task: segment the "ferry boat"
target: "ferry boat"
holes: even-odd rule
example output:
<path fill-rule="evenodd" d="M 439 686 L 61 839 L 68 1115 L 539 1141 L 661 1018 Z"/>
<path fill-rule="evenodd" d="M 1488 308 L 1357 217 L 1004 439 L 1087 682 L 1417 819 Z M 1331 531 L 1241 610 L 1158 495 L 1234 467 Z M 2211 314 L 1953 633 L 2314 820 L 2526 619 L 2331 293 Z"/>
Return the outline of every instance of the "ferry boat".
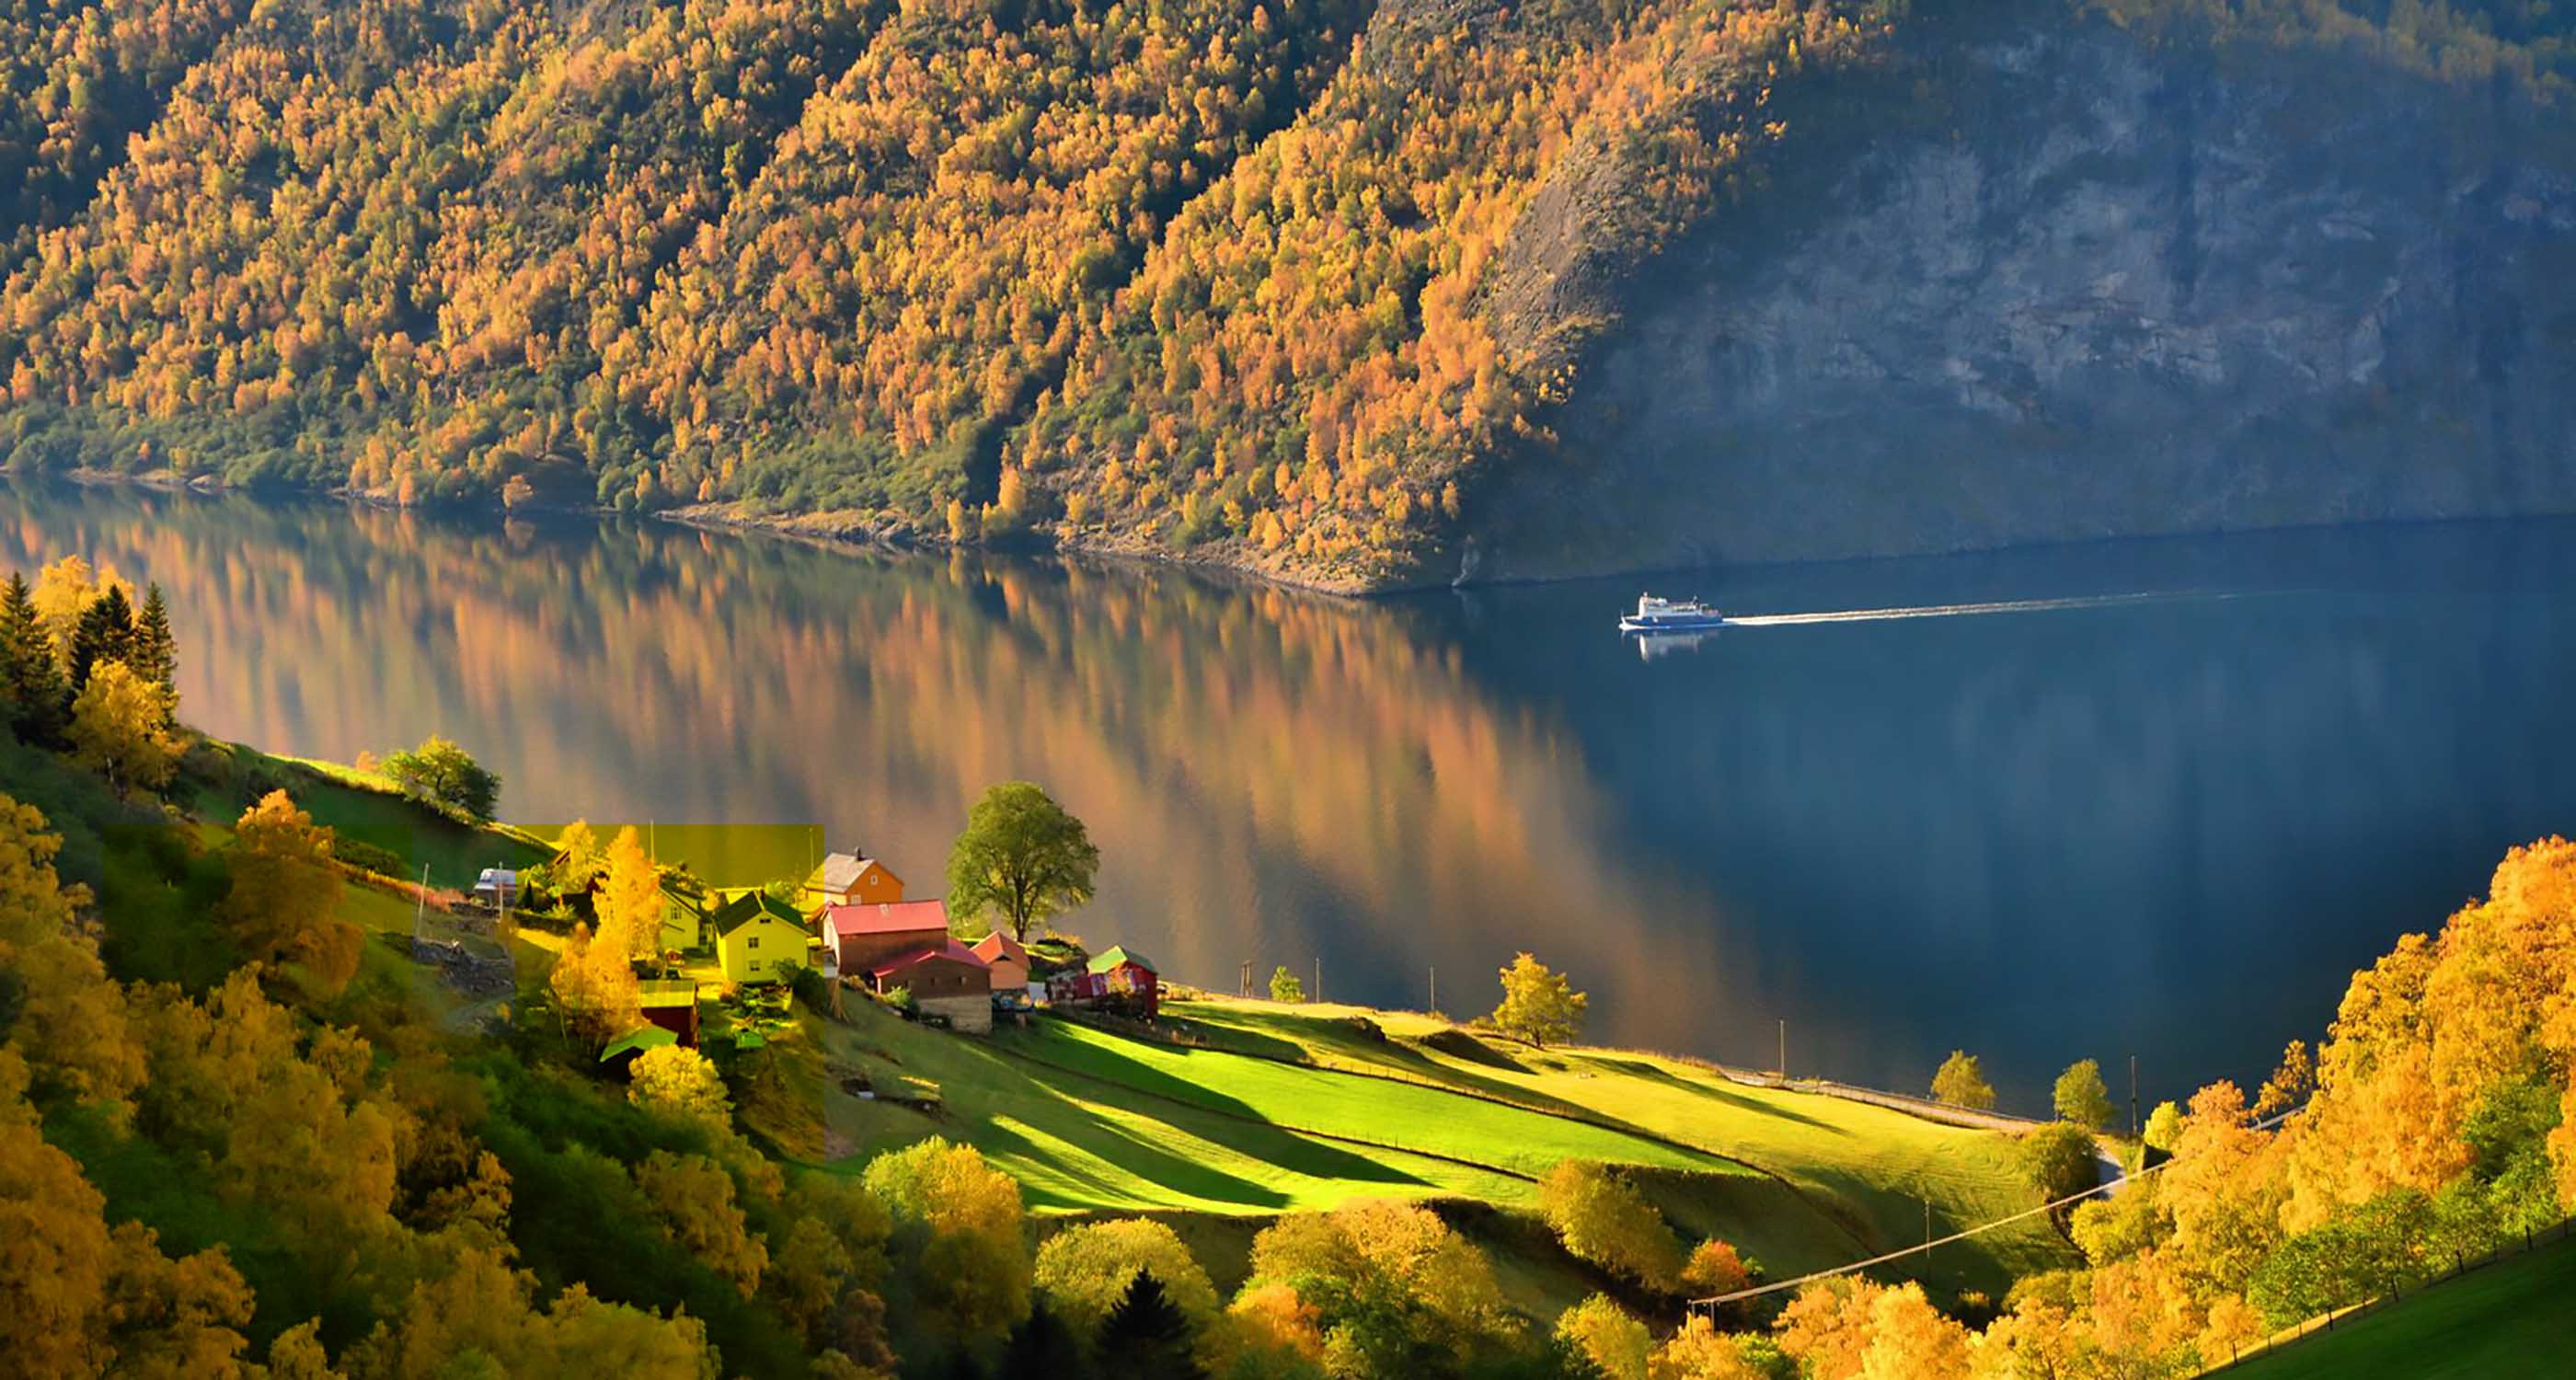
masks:
<path fill-rule="evenodd" d="M 1723 626 L 1725 621 L 1718 611 L 1696 599 L 1669 600 L 1641 593 L 1635 612 L 1621 617 L 1619 625 L 1623 632 L 1649 634 L 1703 631 Z"/>

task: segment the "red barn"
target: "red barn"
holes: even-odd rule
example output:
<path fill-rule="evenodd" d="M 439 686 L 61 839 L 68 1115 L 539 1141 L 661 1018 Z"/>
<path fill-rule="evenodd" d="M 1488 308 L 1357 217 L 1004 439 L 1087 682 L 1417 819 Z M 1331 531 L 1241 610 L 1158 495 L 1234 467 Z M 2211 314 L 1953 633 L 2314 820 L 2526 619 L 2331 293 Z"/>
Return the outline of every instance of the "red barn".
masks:
<path fill-rule="evenodd" d="M 883 960 L 899 954 L 941 947 L 949 938 L 948 917 L 942 900 L 933 899 L 895 903 L 829 905 L 821 912 L 819 934 L 836 959 L 840 974 L 865 974 Z"/>

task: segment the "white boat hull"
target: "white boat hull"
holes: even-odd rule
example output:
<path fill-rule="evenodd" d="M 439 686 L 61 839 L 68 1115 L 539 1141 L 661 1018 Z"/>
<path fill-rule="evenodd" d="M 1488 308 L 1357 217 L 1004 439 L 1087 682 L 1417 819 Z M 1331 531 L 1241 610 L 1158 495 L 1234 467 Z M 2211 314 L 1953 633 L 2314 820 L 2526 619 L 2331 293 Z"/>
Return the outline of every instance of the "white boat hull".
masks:
<path fill-rule="evenodd" d="M 1704 632 L 1725 626 L 1725 620 L 1721 616 L 1710 615 L 1697 617 L 1646 618 L 1625 615 L 1618 621 L 1622 632 L 1648 635 L 1669 633 Z"/>

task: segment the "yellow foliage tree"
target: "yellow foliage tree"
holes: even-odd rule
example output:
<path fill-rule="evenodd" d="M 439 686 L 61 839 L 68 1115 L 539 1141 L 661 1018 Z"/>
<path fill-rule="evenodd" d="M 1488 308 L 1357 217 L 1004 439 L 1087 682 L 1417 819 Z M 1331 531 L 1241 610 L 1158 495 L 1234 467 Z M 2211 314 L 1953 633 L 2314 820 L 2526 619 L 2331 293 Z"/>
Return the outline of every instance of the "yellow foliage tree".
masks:
<path fill-rule="evenodd" d="M 16 973 L 19 1008 L 0 1048 L 22 1058 L 38 1088 L 62 1091 L 83 1102 L 109 1109 L 113 1118 L 122 1121 L 130 1095 L 146 1078 L 145 1054 L 131 1029 L 122 992 L 107 979 L 92 939 L 74 929 L 73 907 L 52 866 L 62 840 L 47 831 L 43 813 L 0 793 L 0 968 Z"/>
<path fill-rule="evenodd" d="M 1608 1167 L 1593 1162 L 1570 1160 L 1560 1162 L 1539 1179 L 1540 1211 L 1570 1254 L 1658 1289 L 1668 1289 L 1676 1283 L 1685 1260 L 1682 1248 L 1660 1213 L 1637 1191 Z"/>
<path fill-rule="evenodd" d="M 661 1116 L 723 1130 L 731 1128 L 731 1104 L 727 1090 L 714 1065 L 696 1050 L 672 1045 L 646 1050 L 636 1057 L 630 1071 L 629 1099 L 634 1105 Z"/>
<path fill-rule="evenodd" d="M 355 973 L 358 937 L 355 927 L 335 918 L 344 883 L 333 861 L 334 831 L 318 824 L 282 790 L 274 790 L 243 812 L 236 823 L 234 841 L 226 855 L 232 877 L 218 915 L 247 955 L 263 961 L 287 960 L 301 963 L 325 992 L 339 990 Z"/>
<path fill-rule="evenodd" d="M 640 988 L 623 944 L 596 941 L 586 925 L 576 924 L 557 960 L 548 980 L 565 1030 L 594 1050 L 641 1024 Z"/>
<path fill-rule="evenodd" d="M 1651 1340 L 1647 1327 L 1605 1295 L 1595 1293 L 1562 1313 L 1555 1326 L 1556 1335 L 1586 1356 L 1606 1380 L 1647 1380 Z"/>
<path fill-rule="evenodd" d="M 1050 1310 L 1080 1338 L 1091 1339 L 1140 1272 L 1151 1272 L 1173 1304 L 1203 1330 L 1218 1314 L 1218 1298 L 1210 1278 L 1169 1225 L 1141 1218 L 1071 1225 L 1051 1235 L 1037 1253 L 1034 1270 L 1034 1288 L 1046 1297 Z"/>
<path fill-rule="evenodd" d="M 1018 1183 L 988 1165 L 975 1149 L 936 1137 L 877 1157 L 867 1167 L 862 1180 L 899 1223 L 918 1224 L 927 1238 L 912 1266 L 917 1294 L 929 1323 L 938 1331 L 956 1338 L 999 1336 L 1028 1314 L 1031 1283 L 1030 1263 L 1022 1241 L 1024 1211 Z"/>
<path fill-rule="evenodd" d="M 748 1297 L 755 1293 L 770 1257 L 764 1239 L 748 1227 L 746 1216 L 736 1201 L 734 1181 L 719 1162 L 705 1155 L 680 1155 L 657 1149 L 633 1170 L 635 1183 L 655 1209 L 666 1237 Z"/>
<path fill-rule="evenodd" d="M 603 945 L 631 957 L 651 957 L 659 952 L 661 901 L 659 871 L 647 853 L 638 831 L 630 825 L 621 829 L 607 850 L 604 880 L 594 905 L 598 921 L 596 940 Z"/>
<path fill-rule="evenodd" d="M 1567 977 L 1550 969 L 1528 952 L 1521 952 L 1511 965 L 1499 971 L 1505 997 L 1490 1018 L 1495 1028 L 1539 1046 L 1571 1040 L 1579 1031 L 1589 996 L 1572 990 Z"/>
<path fill-rule="evenodd" d="M 104 661 L 91 668 L 88 680 L 73 702 L 73 718 L 69 733 L 76 762 L 102 773 L 120 796 L 137 786 L 155 790 L 169 780 L 181 752 L 179 741 L 164 727 L 171 715 L 167 692 L 160 685 L 137 675 L 121 661 Z"/>

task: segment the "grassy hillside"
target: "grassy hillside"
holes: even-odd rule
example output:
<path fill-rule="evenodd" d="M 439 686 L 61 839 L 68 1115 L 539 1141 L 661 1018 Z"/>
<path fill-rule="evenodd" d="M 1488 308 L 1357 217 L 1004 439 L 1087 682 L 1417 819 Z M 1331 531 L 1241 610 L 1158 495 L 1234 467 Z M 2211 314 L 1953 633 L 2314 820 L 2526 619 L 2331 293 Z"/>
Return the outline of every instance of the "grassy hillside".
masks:
<path fill-rule="evenodd" d="M 2576 1291 L 2576 1240 L 2561 1239 L 2531 1252 L 2510 1257 L 2269 1353 L 2225 1373 L 2246 1380 L 2443 1380 L 2544 1373 L 2576 1349 L 2576 1314 L 2566 1302 Z"/>
<path fill-rule="evenodd" d="M 1169 1005 L 1171 1023 L 1203 1047 L 1141 1040 L 1054 1020 L 974 1041 L 904 1024 L 870 1005 L 855 1005 L 847 1026 L 809 1019 L 810 1061 L 795 1077 L 818 1094 L 829 1156 L 851 1158 L 935 1133 L 969 1141 L 1022 1182 L 1033 1208 L 1058 1214 L 1147 1212 L 1198 1220 L 1192 1229 L 1239 1252 L 1259 1218 L 1363 1197 L 1442 1200 L 1509 1265 L 1523 1305 L 1544 1316 L 1601 1284 L 1513 1215 L 1535 1207 L 1537 1177 L 1563 1158 L 1625 1164 L 1680 1230 L 1730 1240 L 1782 1277 L 1919 1240 L 1927 1196 L 1941 1232 L 2029 1207 L 2035 1199 L 2010 1163 L 2008 1140 L 1833 1099 L 1740 1086 L 1704 1069 L 1655 1057 L 1591 1050 L 1537 1051 L 1486 1042 L 1432 1017 L 1210 999 Z M 1939 1294 L 1974 1289 L 1998 1296 L 2019 1274 L 2071 1264 L 2072 1253 L 2045 1225 L 2029 1223 L 1945 1251 L 1917 1274 Z M 812 1109 L 792 1104 L 766 1109 L 772 1130 L 786 1140 Z M 1358 1019 L 1374 1021 L 1386 1038 L 1363 1034 Z"/>

